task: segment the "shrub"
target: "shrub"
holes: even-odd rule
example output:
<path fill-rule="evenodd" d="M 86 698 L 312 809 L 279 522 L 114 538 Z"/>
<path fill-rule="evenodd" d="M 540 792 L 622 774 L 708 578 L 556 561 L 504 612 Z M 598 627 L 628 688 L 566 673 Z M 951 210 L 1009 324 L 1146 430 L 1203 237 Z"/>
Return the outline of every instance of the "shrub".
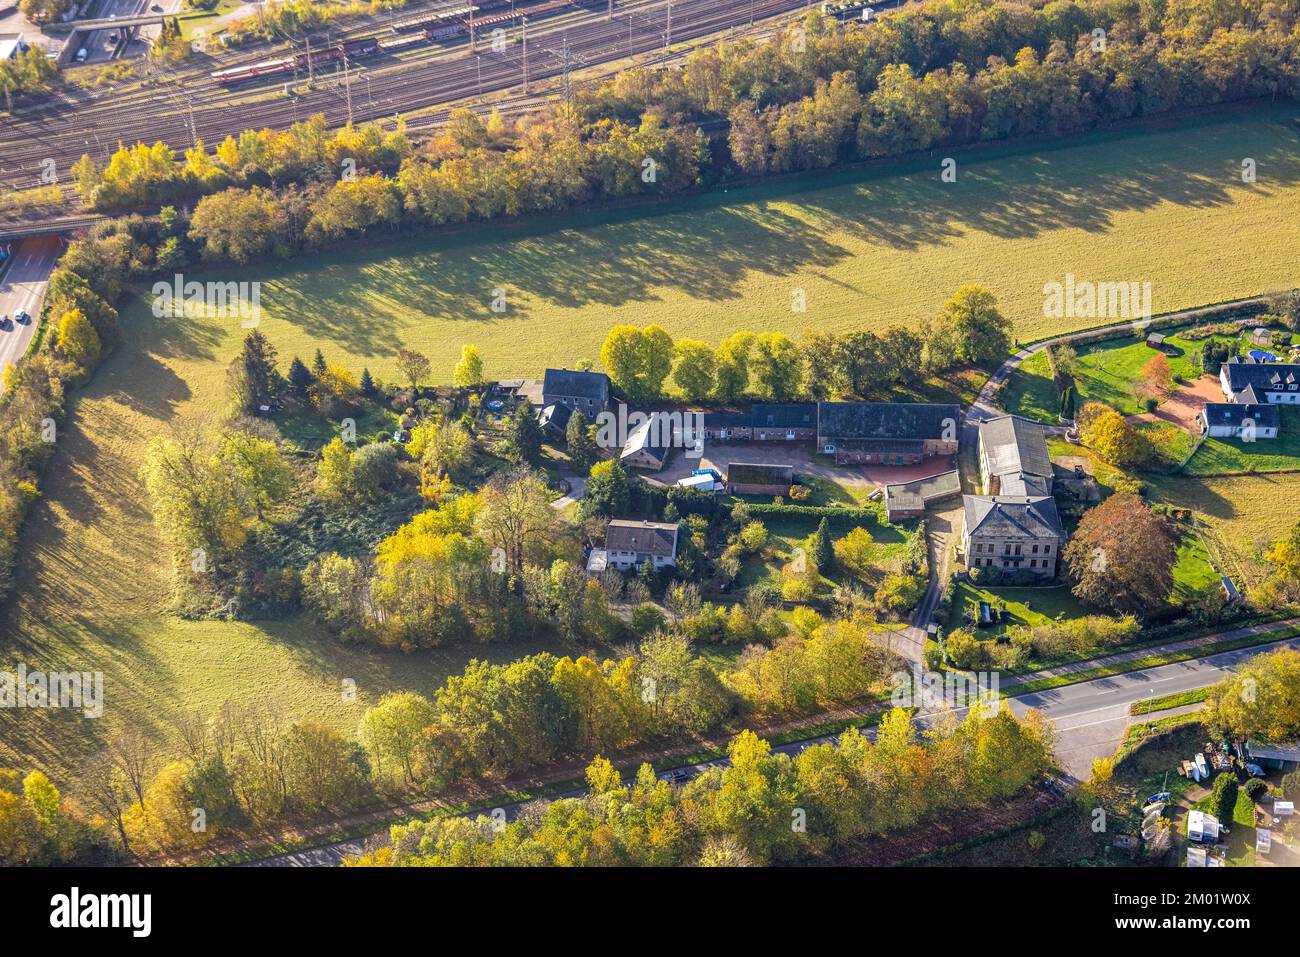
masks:
<path fill-rule="evenodd" d="M 1242 787 L 1247 796 L 1254 802 L 1258 802 L 1263 796 L 1267 794 L 1268 788 L 1267 782 L 1262 779 L 1255 777 L 1251 777 Z"/>

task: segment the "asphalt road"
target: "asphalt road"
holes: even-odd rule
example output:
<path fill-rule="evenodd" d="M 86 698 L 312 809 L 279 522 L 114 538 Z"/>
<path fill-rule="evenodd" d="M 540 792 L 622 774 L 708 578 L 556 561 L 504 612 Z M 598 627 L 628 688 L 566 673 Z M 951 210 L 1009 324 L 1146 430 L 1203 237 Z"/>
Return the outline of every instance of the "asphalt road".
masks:
<path fill-rule="evenodd" d="M 1239 663 L 1261 653 L 1284 647 L 1300 650 L 1300 639 L 1292 639 L 1221 653 L 1202 658 L 1090 681 L 1008 699 L 1012 709 L 1018 716 L 1035 707 L 1045 713 L 1056 729 L 1056 752 L 1065 776 L 1076 781 L 1088 778 L 1094 758 L 1113 754 L 1123 737 L 1127 727 L 1146 719 L 1128 714 L 1131 705 L 1155 696 L 1211 686 L 1233 670 Z M 274 867 L 336 867 L 348 856 L 358 854 L 371 844 L 384 841 L 382 834 L 294 852 L 259 861 L 251 866 Z M 832 735 L 772 748 L 775 752 L 795 755 L 815 744 L 835 740 Z M 686 777 L 694 777 L 708 768 L 726 766 L 726 758 L 682 768 Z M 502 806 L 507 821 L 515 818 L 526 802 Z M 924 728 L 940 718 L 938 713 L 920 715 L 916 722 Z M 581 790 L 553 796 L 557 798 L 580 796 Z M 954 712 L 960 719 L 963 709 Z"/>
<path fill-rule="evenodd" d="M 24 355 L 35 330 L 42 304 L 48 278 L 62 249 L 62 242 L 56 237 L 43 237 L 14 243 L 13 260 L 0 281 L 0 316 L 7 316 L 8 320 L 0 330 L 0 370 L 8 363 L 16 364 Z M 29 323 L 18 323 L 13 318 L 18 311 L 25 311 L 33 317 Z"/>

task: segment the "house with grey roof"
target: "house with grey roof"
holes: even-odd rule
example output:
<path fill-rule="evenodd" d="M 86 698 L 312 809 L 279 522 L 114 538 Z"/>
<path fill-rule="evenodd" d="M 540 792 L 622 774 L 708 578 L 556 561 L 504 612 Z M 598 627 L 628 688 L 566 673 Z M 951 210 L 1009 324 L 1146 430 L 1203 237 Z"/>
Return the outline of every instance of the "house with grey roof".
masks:
<path fill-rule="evenodd" d="M 604 553 L 606 563 L 622 570 L 638 567 L 648 561 L 656 568 L 675 565 L 679 528 L 678 524 L 645 521 L 616 519 L 609 522 L 606 529 Z"/>
<path fill-rule="evenodd" d="M 608 407 L 611 394 L 611 385 L 607 374 L 580 370 L 546 369 L 542 385 L 542 406 L 560 404 L 582 412 L 590 420 Z"/>
<path fill-rule="evenodd" d="M 756 403 L 751 409 L 751 437 L 757 441 L 811 441 L 816 437 L 817 425 L 817 403 Z"/>
<path fill-rule="evenodd" d="M 1026 571 L 1047 578 L 1055 577 L 1058 557 L 1068 538 L 1052 496 L 964 495 L 961 547 L 968 569 L 994 568 L 1008 572 Z"/>
<path fill-rule="evenodd" d="M 1300 404 L 1300 365 L 1279 363 L 1261 363 L 1241 361 L 1240 357 L 1234 356 L 1220 366 L 1220 385 L 1228 402 L 1240 404 Z"/>
<path fill-rule="evenodd" d="M 1277 438 L 1281 424 L 1281 413 L 1277 404 L 1208 403 L 1197 413 L 1197 420 L 1201 427 L 1202 432 L 1212 437 L 1246 438 L 1247 440 Z"/>
<path fill-rule="evenodd" d="M 982 487 L 986 495 L 1023 496 L 1047 496 L 1052 494 L 1053 475 L 1051 462 L 1042 425 L 1019 416 L 1008 415 L 979 422 L 979 462 Z"/>
<path fill-rule="evenodd" d="M 956 454 L 961 413 L 956 404 L 852 402 L 818 402 L 817 407 L 817 448 L 825 454 L 834 455 L 837 464 L 914 464 L 928 457 Z"/>
<path fill-rule="evenodd" d="M 620 454 L 620 462 L 623 466 L 658 471 L 662 469 L 666 463 L 674 437 L 671 421 L 661 412 L 655 412 L 650 414 L 628 434 L 627 440 Z"/>

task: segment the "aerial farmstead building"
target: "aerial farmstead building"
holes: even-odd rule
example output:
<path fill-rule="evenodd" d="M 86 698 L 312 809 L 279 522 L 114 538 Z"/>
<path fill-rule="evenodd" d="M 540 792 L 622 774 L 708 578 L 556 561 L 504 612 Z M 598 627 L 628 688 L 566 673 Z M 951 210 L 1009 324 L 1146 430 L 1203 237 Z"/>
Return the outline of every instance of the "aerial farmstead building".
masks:
<path fill-rule="evenodd" d="M 562 369 L 546 369 L 542 386 L 542 403 L 543 407 L 558 404 L 583 412 L 589 421 L 608 407 L 611 394 L 611 385 L 608 376 L 603 373 Z"/>
<path fill-rule="evenodd" d="M 1058 557 L 1068 538 L 1052 495 L 1053 473 L 1042 425 L 1016 416 L 1005 416 L 979 423 L 979 463 L 984 495 L 964 495 L 961 547 L 968 568 L 997 568 L 1004 571 L 1028 571 L 1042 577 L 1055 577 Z"/>
<path fill-rule="evenodd" d="M 956 404 L 847 402 L 819 402 L 817 406 L 817 449 L 825 454 L 834 455 L 837 464 L 876 464 L 895 465 L 914 464 L 928 457 L 953 455 L 957 452 L 961 411 Z"/>

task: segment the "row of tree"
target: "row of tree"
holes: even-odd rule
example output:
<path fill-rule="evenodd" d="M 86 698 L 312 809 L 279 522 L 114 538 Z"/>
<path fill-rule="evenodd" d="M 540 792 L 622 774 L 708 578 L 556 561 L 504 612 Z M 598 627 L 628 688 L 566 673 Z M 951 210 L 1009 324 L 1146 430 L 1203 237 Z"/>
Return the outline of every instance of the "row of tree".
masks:
<path fill-rule="evenodd" d="M 803 397 L 822 399 L 835 395 L 888 395 L 896 386 L 913 386 L 928 375 L 965 365 L 987 365 L 1005 358 L 1012 345 L 1011 323 L 999 311 L 993 294 L 976 284 L 962 285 L 933 321 L 917 331 L 895 325 L 879 333 L 858 331 L 841 334 L 811 331 L 799 345 L 782 332 L 735 332 L 723 338 L 716 348 L 694 338 L 673 339 L 662 326 L 621 324 L 610 329 L 601 351 L 600 360 L 615 387 L 634 405 L 663 399 L 671 382 L 677 394 L 688 400 L 729 403 L 748 395 L 781 402 Z"/>
<path fill-rule="evenodd" d="M 1052 763 L 1050 731 L 1036 711 L 1019 720 L 1004 708 L 992 716 L 975 709 L 960 724 L 954 720 L 921 736 L 905 711 L 895 710 L 882 719 L 874 743 L 856 729 L 846 732 L 834 743 L 811 745 L 795 757 L 773 752 L 769 744 L 746 730 L 731 741 L 726 766 L 710 768 L 680 788 L 657 779 L 650 765 L 642 765 L 632 781 L 625 783 L 609 761 L 598 757 L 588 766 L 586 796 L 559 800 L 511 822 L 452 817 L 395 826 L 389 846 L 351 862 L 360 865 L 443 866 L 741 866 L 810 859 L 849 841 L 909 827 L 934 816 L 1009 798 L 1034 783 Z"/>

